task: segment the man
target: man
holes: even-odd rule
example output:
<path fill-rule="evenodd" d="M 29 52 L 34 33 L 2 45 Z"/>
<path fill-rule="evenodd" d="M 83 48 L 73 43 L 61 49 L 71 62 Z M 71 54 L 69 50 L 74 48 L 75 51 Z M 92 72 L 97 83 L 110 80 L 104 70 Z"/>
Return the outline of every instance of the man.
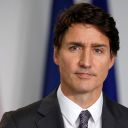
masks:
<path fill-rule="evenodd" d="M 108 14 L 107 14 L 102 10 L 96 7 L 86 3 L 80 3 L 82 4 L 77 4 L 64 11 L 59 17 L 56 26 L 55 30 L 54 45 L 54 62 L 59 66 L 60 74 L 60 80 L 61 82 L 59 88 L 52 92 L 50 95 L 38 102 L 12 112 L 5 113 L 0 124 L 0 128 L 88 128 L 128 128 L 128 109 L 123 106 L 111 101 L 105 97 L 103 93 L 102 94 L 103 83 L 107 76 L 109 69 L 113 66 L 117 53 L 119 49 L 119 42 L 118 31 L 116 28 L 114 19 Z"/>

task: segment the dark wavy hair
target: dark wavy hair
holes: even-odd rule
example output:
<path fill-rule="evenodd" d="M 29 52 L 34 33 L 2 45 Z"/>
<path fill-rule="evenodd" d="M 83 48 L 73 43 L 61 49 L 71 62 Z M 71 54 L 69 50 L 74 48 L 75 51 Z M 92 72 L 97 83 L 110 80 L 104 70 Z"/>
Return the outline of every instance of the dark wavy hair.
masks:
<path fill-rule="evenodd" d="M 98 29 L 99 30 L 109 38 L 110 48 L 111 52 L 113 55 L 117 55 L 117 51 L 119 50 L 119 38 L 118 31 L 116 27 L 116 24 L 112 16 L 104 11 L 100 8 L 87 3 L 78 3 L 80 4 L 76 4 L 65 10 L 60 14 L 57 20 L 56 27 L 55 25 L 54 42 L 54 47 L 58 48 L 58 50 L 61 46 L 61 43 L 64 35 L 65 33 L 72 24 L 82 23 L 83 24 L 90 24 L 96 26 Z"/>

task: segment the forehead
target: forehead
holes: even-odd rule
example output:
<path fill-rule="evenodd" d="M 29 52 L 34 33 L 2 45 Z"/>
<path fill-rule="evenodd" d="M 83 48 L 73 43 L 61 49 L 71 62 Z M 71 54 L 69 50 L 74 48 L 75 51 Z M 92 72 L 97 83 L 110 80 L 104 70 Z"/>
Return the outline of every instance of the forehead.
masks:
<path fill-rule="evenodd" d="M 96 44 L 96 43 L 101 44 L 108 45 L 109 47 L 109 41 L 108 37 L 101 32 L 98 28 L 92 25 L 88 24 L 75 24 L 71 25 L 71 27 L 68 27 L 70 28 L 66 31 L 64 36 L 62 40 L 62 45 L 66 43 L 75 42 L 80 42 L 86 45 L 93 44 L 93 43 Z"/>

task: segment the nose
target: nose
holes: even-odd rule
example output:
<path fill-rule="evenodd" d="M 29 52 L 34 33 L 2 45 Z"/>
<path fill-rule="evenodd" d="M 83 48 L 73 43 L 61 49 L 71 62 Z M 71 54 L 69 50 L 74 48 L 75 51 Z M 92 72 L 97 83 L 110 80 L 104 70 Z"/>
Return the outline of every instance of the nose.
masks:
<path fill-rule="evenodd" d="M 87 50 L 82 51 L 80 56 L 79 65 L 82 67 L 87 68 L 91 68 L 92 64 L 92 57 L 91 52 L 88 48 Z"/>

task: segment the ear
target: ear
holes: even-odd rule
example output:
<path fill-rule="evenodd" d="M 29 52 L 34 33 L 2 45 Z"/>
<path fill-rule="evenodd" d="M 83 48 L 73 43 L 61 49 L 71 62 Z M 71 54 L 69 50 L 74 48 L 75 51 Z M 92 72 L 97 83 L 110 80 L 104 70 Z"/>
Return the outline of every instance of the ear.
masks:
<path fill-rule="evenodd" d="M 115 62 L 115 57 L 116 59 L 115 55 L 112 55 L 110 59 L 109 69 L 111 69 Z"/>
<path fill-rule="evenodd" d="M 58 65 L 59 63 L 59 54 L 58 49 L 54 47 L 54 56 L 53 54 L 54 63 Z"/>

